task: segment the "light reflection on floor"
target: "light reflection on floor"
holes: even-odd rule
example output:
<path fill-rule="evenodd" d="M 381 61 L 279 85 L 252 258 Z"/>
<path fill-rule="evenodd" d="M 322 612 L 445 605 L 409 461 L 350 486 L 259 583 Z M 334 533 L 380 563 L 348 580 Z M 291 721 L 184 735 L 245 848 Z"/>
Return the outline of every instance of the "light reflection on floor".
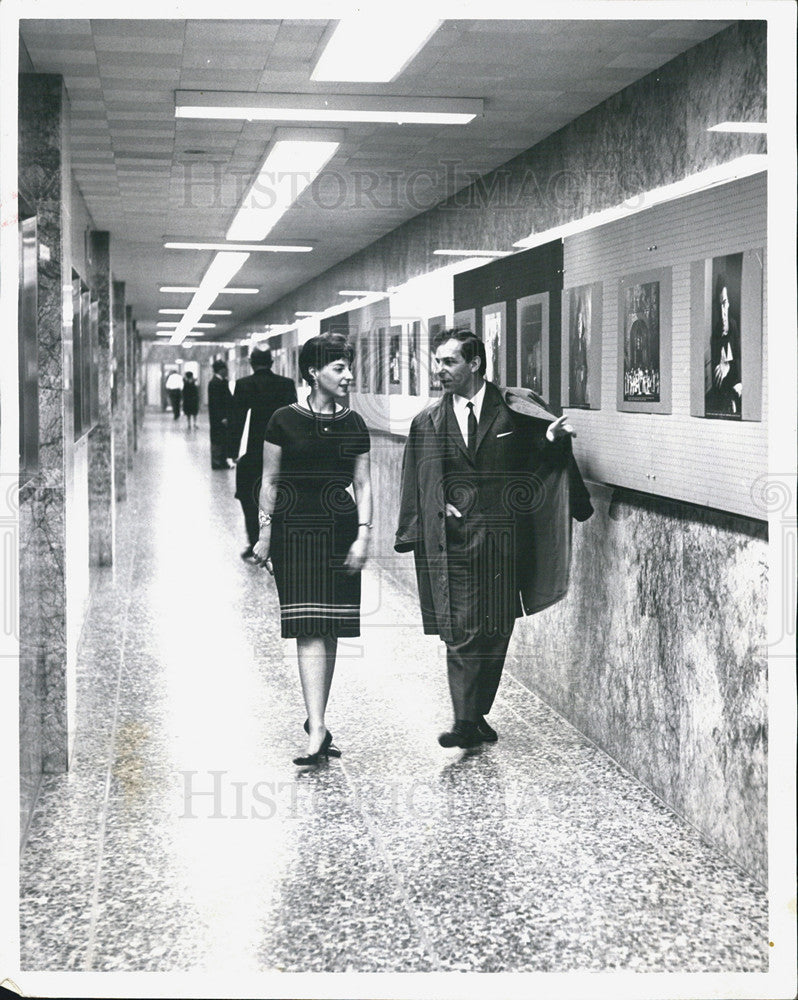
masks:
<path fill-rule="evenodd" d="M 149 413 L 120 517 L 117 564 L 97 579 L 79 665 L 78 734 L 71 773 L 45 778 L 21 863 L 22 969 L 309 971 L 764 971 L 767 966 L 766 892 L 714 852 L 649 793 L 508 676 L 492 716 L 501 742 L 468 755 L 440 751 L 434 736 L 450 719 L 441 643 L 420 632 L 416 606 L 373 561 L 364 579 L 365 634 L 342 645 L 328 721 L 345 756 L 313 773 L 297 773 L 290 760 L 303 746 L 303 711 L 292 644 L 281 641 L 274 585 L 264 573 L 237 558 L 244 544 L 242 516 L 233 494 L 233 472 L 211 471 L 206 426 L 190 434 L 167 415 Z"/>

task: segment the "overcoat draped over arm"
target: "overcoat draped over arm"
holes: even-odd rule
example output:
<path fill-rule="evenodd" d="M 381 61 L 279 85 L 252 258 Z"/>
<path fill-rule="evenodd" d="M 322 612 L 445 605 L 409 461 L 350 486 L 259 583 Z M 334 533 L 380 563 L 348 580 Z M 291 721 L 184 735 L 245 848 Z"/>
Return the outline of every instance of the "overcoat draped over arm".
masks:
<path fill-rule="evenodd" d="M 517 573 L 519 591 L 516 616 L 540 611 L 563 598 L 568 588 L 571 552 L 571 517 L 585 521 L 594 511 L 571 450 L 570 436 L 547 444 L 545 437 L 546 428 L 556 418 L 541 405 L 533 393 L 525 389 L 500 389 L 504 405 L 511 413 L 513 421 L 526 428 L 530 440 L 537 443 L 530 449 L 529 464 L 525 469 L 524 484 L 514 502 L 518 558 Z M 394 545 L 396 552 L 413 551 L 424 630 L 426 634 L 440 634 L 444 641 L 452 641 L 446 534 L 441 408 L 446 404 L 446 396 L 415 416 L 406 443 L 402 467 L 399 522 Z"/>

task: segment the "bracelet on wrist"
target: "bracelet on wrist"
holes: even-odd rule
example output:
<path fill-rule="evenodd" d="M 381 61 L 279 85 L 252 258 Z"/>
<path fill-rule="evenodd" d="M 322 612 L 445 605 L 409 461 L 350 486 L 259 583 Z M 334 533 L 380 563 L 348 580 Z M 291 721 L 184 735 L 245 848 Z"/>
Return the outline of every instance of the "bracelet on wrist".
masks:
<path fill-rule="evenodd" d="M 372 527 L 372 523 L 370 522 L 359 522 L 358 527 L 366 527 L 369 529 L 373 528 Z"/>
<path fill-rule="evenodd" d="M 272 516 L 259 509 L 258 516 L 258 524 L 261 529 L 271 525 Z"/>

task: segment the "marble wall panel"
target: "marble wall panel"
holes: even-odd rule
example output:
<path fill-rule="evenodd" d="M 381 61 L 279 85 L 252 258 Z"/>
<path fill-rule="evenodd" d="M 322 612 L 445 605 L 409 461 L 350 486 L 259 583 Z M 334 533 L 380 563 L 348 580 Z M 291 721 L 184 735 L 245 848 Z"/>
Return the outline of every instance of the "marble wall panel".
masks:
<path fill-rule="evenodd" d="M 89 239 L 89 280 L 93 298 L 97 301 L 98 420 L 89 435 L 89 463 L 88 474 L 90 542 L 90 561 L 92 565 L 112 565 L 114 558 L 115 495 L 112 444 L 111 376 L 112 354 L 110 236 L 109 232 L 91 231 Z"/>
<path fill-rule="evenodd" d="M 34 493 L 30 490 L 20 499 L 18 524 L 20 589 L 19 610 L 19 753 L 20 801 L 20 840 L 24 840 L 39 788 L 43 766 L 42 710 L 44 689 L 41 638 L 37 625 L 40 609 L 37 575 L 38 561 L 35 554 L 34 507 Z"/>
<path fill-rule="evenodd" d="M 117 501 L 125 501 L 127 494 L 127 399 L 125 390 L 127 366 L 127 356 L 125 282 L 114 280 L 112 284 L 113 356 L 113 375 L 111 397 L 111 403 L 113 418 L 113 442 L 115 497 Z"/>
<path fill-rule="evenodd" d="M 136 447 L 135 385 L 135 360 L 133 352 L 133 330 L 132 307 L 126 305 L 125 312 L 126 365 L 124 387 L 126 418 L 126 455 L 128 470 L 133 468 L 133 458 Z"/>
<path fill-rule="evenodd" d="M 765 523 L 664 499 L 590 484 L 596 513 L 586 524 L 574 523 L 570 594 L 559 604 L 517 623 L 506 668 L 701 831 L 709 841 L 762 882 L 766 881 L 767 677 L 766 669 L 767 543 Z M 416 592 L 412 558 L 393 553 L 403 440 L 387 435 L 372 436 L 373 482 L 376 496 L 373 558 L 407 589 Z"/>
<path fill-rule="evenodd" d="M 284 297 L 239 329 L 241 337 L 261 328 L 264 323 L 292 322 L 297 309 L 324 309 L 339 301 L 339 288 L 388 288 L 440 266 L 432 251 L 439 246 L 510 246 L 518 239 L 621 203 L 630 197 L 748 153 L 766 152 L 765 136 L 707 133 L 707 127 L 724 120 L 765 120 L 766 23 L 741 20 L 609 98 L 535 146 L 472 184 L 450 164 L 451 189 L 464 185 L 456 194 Z"/>

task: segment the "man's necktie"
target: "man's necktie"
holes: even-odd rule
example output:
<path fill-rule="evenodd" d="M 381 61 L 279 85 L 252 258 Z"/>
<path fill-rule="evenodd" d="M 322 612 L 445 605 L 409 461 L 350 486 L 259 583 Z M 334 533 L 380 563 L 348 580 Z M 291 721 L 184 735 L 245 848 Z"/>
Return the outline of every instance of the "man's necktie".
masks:
<path fill-rule="evenodd" d="M 469 401 L 467 404 L 468 413 L 467 422 L 467 447 L 468 451 L 471 456 L 475 455 L 477 432 L 477 419 L 474 410 L 474 403 Z"/>

